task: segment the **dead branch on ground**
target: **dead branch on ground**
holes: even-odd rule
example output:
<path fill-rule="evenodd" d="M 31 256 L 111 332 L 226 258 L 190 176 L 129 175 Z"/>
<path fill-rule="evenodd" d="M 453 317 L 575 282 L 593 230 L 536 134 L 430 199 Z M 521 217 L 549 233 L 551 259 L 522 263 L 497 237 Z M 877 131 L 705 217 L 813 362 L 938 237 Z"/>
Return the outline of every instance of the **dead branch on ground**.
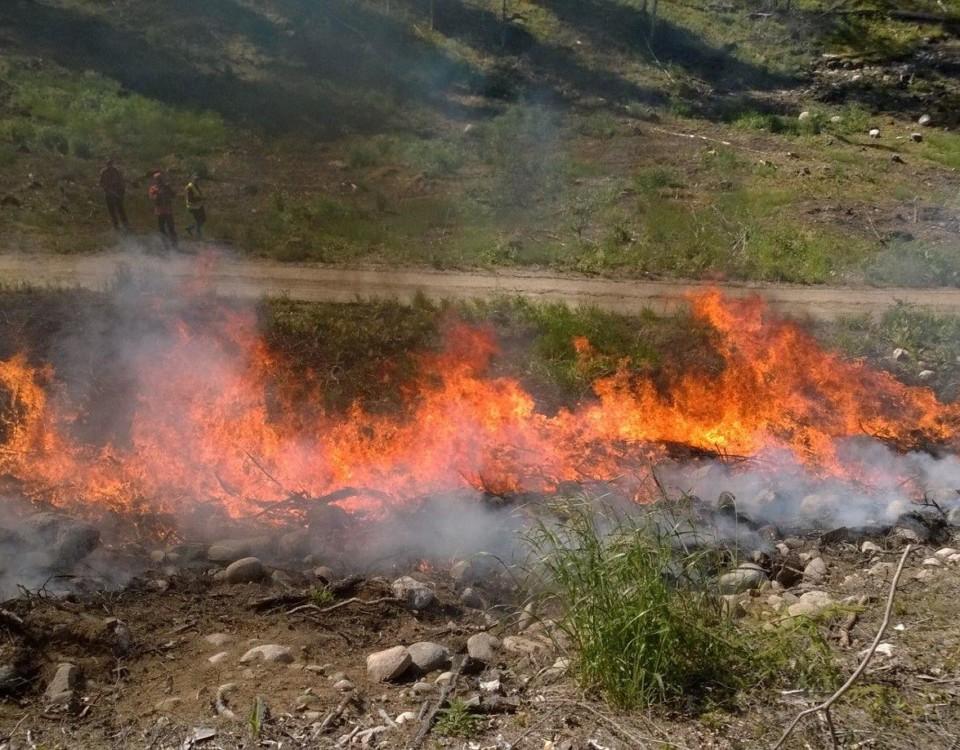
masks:
<path fill-rule="evenodd" d="M 789 738 L 802 719 L 812 714 L 823 713 L 830 728 L 834 746 L 838 747 L 837 739 L 829 712 L 832 705 L 850 689 L 864 671 L 874 655 L 889 624 L 898 583 L 902 573 L 908 555 L 912 549 L 912 545 L 907 545 L 900 559 L 899 564 L 891 583 L 883 619 L 871 646 L 860 664 L 843 685 L 824 702 L 801 712 L 796 716 L 775 745 L 771 750 L 779 750 Z"/>
<path fill-rule="evenodd" d="M 451 694 L 455 691 L 457 682 L 467 660 L 465 656 L 458 660 L 452 672 L 450 679 L 443 688 L 437 701 L 434 705 L 424 716 L 416 736 L 409 746 L 409 750 L 416 750 L 422 746 L 431 730 L 438 713 Z"/>

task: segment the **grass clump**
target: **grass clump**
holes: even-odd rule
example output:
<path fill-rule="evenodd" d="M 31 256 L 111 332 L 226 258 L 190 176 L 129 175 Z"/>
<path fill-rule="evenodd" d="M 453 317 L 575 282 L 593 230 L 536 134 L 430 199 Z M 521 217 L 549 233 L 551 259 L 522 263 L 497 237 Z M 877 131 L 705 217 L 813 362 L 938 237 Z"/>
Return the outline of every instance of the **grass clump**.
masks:
<path fill-rule="evenodd" d="M 714 553 L 689 548 L 679 534 L 665 535 L 651 518 L 628 518 L 577 506 L 565 510 L 566 520 L 560 525 L 541 524 L 530 538 L 538 572 L 554 605 L 560 608 L 559 624 L 576 648 L 576 673 L 584 688 L 600 691 L 614 706 L 629 708 L 682 700 L 708 707 L 727 704 L 738 692 L 782 680 L 786 676 L 806 687 L 829 687 L 837 678 L 827 648 L 814 623 L 799 621 L 788 627 L 766 632 L 759 627 L 734 623 L 726 613 L 711 581 L 719 561 Z"/>
<path fill-rule="evenodd" d="M 479 718 L 471 714 L 467 705 L 463 700 L 454 698 L 449 703 L 447 707 L 443 709 L 434 727 L 434 732 L 442 736 L 468 739 L 477 735 L 480 730 L 480 722 Z"/>

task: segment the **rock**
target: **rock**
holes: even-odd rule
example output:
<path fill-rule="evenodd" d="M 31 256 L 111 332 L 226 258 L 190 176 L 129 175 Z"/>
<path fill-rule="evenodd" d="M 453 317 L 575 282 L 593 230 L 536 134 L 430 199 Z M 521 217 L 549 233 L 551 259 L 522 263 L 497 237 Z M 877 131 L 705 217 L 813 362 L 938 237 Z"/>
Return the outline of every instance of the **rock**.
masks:
<path fill-rule="evenodd" d="M 517 627 L 519 631 L 523 631 L 530 627 L 536 619 L 536 612 L 534 602 L 528 602 L 523 608 L 518 619 Z"/>
<path fill-rule="evenodd" d="M 958 554 L 954 554 L 947 558 L 947 561 L 951 563 L 960 563 L 960 553 L 956 553 Z"/>
<path fill-rule="evenodd" d="M 890 161 L 893 163 L 904 164 L 905 162 L 902 157 L 898 154 L 895 153 L 890 156 Z"/>
<path fill-rule="evenodd" d="M 261 659 L 265 662 L 287 664 L 294 662 L 294 658 L 291 648 L 275 644 L 266 644 L 251 648 L 240 659 L 240 664 L 246 664 Z"/>
<path fill-rule="evenodd" d="M 909 351 L 903 348 L 897 348 L 893 350 L 892 357 L 895 361 L 904 361 L 909 359 L 910 355 Z"/>
<path fill-rule="evenodd" d="M 721 594 L 737 594 L 748 590 L 757 588 L 767 580 L 766 573 L 757 566 L 747 563 L 743 563 L 733 571 L 720 576 L 718 583 Z"/>
<path fill-rule="evenodd" d="M 70 567 L 85 557 L 99 545 L 100 535 L 97 529 L 88 523 L 76 520 L 63 514 L 52 512 L 42 512 L 30 516 L 23 521 L 22 530 L 25 536 L 39 549 L 45 551 L 49 566 L 62 569 Z"/>
<path fill-rule="evenodd" d="M 913 132 L 910 137 L 912 142 L 919 143 L 923 141 L 923 135 L 918 132 Z"/>
<path fill-rule="evenodd" d="M 57 671 L 45 690 L 44 696 L 47 703 L 57 705 L 64 705 L 72 703 L 75 698 L 75 689 L 79 686 L 81 675 L 79 669 L 71 663 L 62 663 L 58 665 Z"/>
<path fill-rule="evenodd" d="M 860 548 L 861 552 L 871 554 L 880 553 L 884 550 L 880 546 L 873 542 L 869 541 L 864 541 Z"/>
<path fill-rule="evenodd" d="M 394 581 L 391 587 L 395 597 L 405 601 L 408 607 L 416 611 L 424 610 L 431 606 L 435 600 L 435 595 L 433 591 L 428 585 L 408 576 L 404 576 Z"/>
<path fill-rule="evenodd" d="M 942 560 L 936 557 L 930 557 L 924 559 L 921 564 L 925 567 L 942 567 L 944 563 Z"/>
<path fill-rule="evenodd" d="M 867 575 L 874 577 L 885 578 L 891 577 L 896 566 L 894 564 L 887 562 L 877 562 L 867 570 Z"/>
<path fill-rule="evenodd" d="M 312 572 L 314 577 L 319 580 L 329 584 L 336 580 L 336 574 L 332 569 L 326 566 L 319 566 L 314 568 Z"/>
<path fill-rule="evenodd" d="M 788 612 L 791 616 L 796 617 L 800 616 L 813 617 L 835 603 L 833 599 L 826 592 L 820 591 L 811 591 L 803 594 L 798 601 L 788 607 Z"/>
<path fill-rule="evenodd" d="M 313 709 L 321 708 L 323 703 L 320 697 L 311 692 L 307 692 L 297 697 L 295 704 L 295 710 L 302 712 Z"/>
<path fill-rule="evenodd" d="M 229 656 L 229 652 L 223 651 L 208 657 L 208 662 L 213 665 L 218 665 L 225 661 Z"/>
<path fill-rule="evenodd" d="M 466 585 L 476 581 L 478 578 L 477 566 L 470 560 L 460 560 L 452 565 L 449 572 L 450 576 L 456 583 Z"/>
<path fill-rule="evenodd" d="M 171 697 L 160 701 L 155 704 L 155 710 L 160 713 L 169 713 L 175 710 L 183 703 L 183 699 L 178 697 Z"/>
<path fill-rule="evenodd" d="M 468 655 L 473 659 L 486 664 L 494 664 L 497 658 L 497 653 L 501 647 L 501 641 L 488 633 L 476 633 L 468 639 L 467 644 Z"/>
<path fill-rule="evenodd" d="M 472 587 L 466 587 L 463 591 L 460 596 L 461 603 L 468 608 L 482 610 L 486 609 L 487 605 L 481 594 L 477 590 Z"/>
<path fill-rule="evenodd" d="M 346 692 L 354 690 L 355 686 L 349 679 L 344 678 L 337 681 L 333 684 L 333 688 L 340 692 Z"/>
<path fill-rule="evenodd" d="M 419 642 L 411 645 L 407 649 L 413 663 L 421 673 L 425 674 L 448 666 L 450 662 L 450 653 L 444 646 L 430 642 Z"/>
<path fill-rule="evenodd" d="M 452 679 L 453 673 L 448 671 L 440 674 L 434 681 L 435 684 L 442 685 L 448 683 Z"/>
<path fill-rule="evenodd" d="M 217 632 L 219 633 L 214 633 L 204 636 L 204 641 L 215 647 L 221 647 L 230 643 L 235 639 L 231 634 Z"/>
<path fill-rule="evenodd" d="M 417 714 L 411 711 L 407 711 L 399 714 L 395 719 L 395 723 L 401 726 L 408 723 L 417 722 Z"/>
<path fill-rule="evenodd" d="M 926 369 L 919 372 L 917 376 L 919 380 L 923 381 L 927 381 L 933 379 L 936 374 L 933 370 Z"/>
<path fill-rule="evenodd" d="M 830 122 L 836 124 L 841 123 L 843 118 L 839 115 L 835 115 L 830 118 Z"/>
<path fill-rule="evenodd" d="M 436 690 L 434 685 L 426 682 L 418 681 L 410 688 L 415 695 L 423 695 L 432 693 Z"/>
<path fill-rule="evenodd" d="M 949 559 L 952 556 L 960 553 L 960 550 L 952 548 L 947 547 L 939 549 L 935 552 L 935 556 L 943 560 Z"/>
<path fill-rule="evenodd" d="M 248 557 L 263 554 L 269 550 L 272 545 L 272 538 L 264 536 L 256 537 L 225 539 L 214 543 L 207 549 L 207 556 L 209 560 L 214 562 L 229 563 Z"/>
<path fill-rule="evenodd" d="M 502 685 L 500 679 L 499 678 L 486 681 L 482 681 L 479 683 L 480 691 L 488 693 L 494 693 L 498 694 L 502 692 Z"/>
<path fill-rule="evenodd" d="M 407 648 L 403 646 L 398 646 L 368 655 L 366 660 L 367 672 L 370 679 L 375 682 L 385 682 L 395 680 L 405 673 L 412 663 L 412 658 Z"/>
<path fill-rule="evenodd" d="M 812 116 L 809 111 L 803 111 L 799 113 L 798 118 L 799 121 L 802 122 L 810 120 Z"/>
<path fill-rule="evenodd" d="M 827 571 L 827 566 L 821 557 L 815 557 L 804 567 L 803 578 L 805 582 L 816 584 L 822 582 L 826 575 Z"/>
<path fill-rule="evenodd" d="M 258 581 L 264 577 L 265 573 L 263 565 L 259 559 L 255 557 L 245 557 L 232 563 L 226 568 L 224 578 L 228 584 L 237 584 Z"/>
<path fill-rule="evenodd" d="M 880 130 L 877 128 L 873 128 L 868 131 L 869 137 L 873 138 L 874 139 L 878 139 L 880 136 Z"/>
<path fill-rule="evenodd" d="M 949 510 L 946 515 L 946 520 L 948 525 L 954 527 L 960 527 L 960 506 L 956 506 Z"/>
<path fill-rule="evenodd" d="M 924 127 L 932 125 L 932 119 L 931 115 L 925 113 L 918 118 L 917 124 Z"/>

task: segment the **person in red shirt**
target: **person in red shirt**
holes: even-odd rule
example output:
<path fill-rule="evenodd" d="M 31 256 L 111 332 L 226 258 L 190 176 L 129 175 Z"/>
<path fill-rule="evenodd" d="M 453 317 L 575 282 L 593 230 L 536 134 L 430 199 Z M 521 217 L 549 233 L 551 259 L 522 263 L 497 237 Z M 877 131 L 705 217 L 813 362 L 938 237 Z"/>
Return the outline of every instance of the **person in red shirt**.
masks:
<path fill-rule="evenodd" d="M 162 172 L 158 171 L 153 174 L 153 180 L 149 190 L 149 197 L 154 206 L 154 212 L 157 218 L 159 231 L 165 246 L 177 247 L 178 241 L 174 222 L 173 207 L 175 192 L 166 182 Z"/>
<path fill-rule="evenodd" d="M 99 183 L 104 193 L 105 200 L 112 223 L 115 231 L 122 226 L 124 230 L 129 230 L 129 227 L 124 205 L 125 189 L 125 181 L 120 170 L 116 167 L 113 159 L 108 159 L 99 175 Z"/>

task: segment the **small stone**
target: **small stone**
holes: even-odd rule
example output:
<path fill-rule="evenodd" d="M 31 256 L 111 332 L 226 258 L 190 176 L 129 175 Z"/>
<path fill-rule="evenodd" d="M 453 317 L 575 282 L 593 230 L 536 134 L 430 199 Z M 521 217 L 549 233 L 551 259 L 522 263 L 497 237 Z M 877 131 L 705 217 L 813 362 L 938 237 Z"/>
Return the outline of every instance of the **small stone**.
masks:
<path fill-rule="evenodd" d="M 375 682 L 386 682 L 396 679 L 406 672 L 413 662 L 410 654 L 407 648 L 403 646 L 397 646 L 392 648 L 370 654 L 366 660 L 367 672 L 370 679 Z"/>
<path fill-rule="evenodd" d="M 932 119 L 931 115 L 925 113 L 918 118 L 917 124 L 924 127 L 932 125 Z"/>
<path fill-rule="evenodd" d="M 354 690 L 354 684 L 350 680 L 346 679 L 342 679 L 333 684 L 333 688 L 340 692 L 346 692 Z"/>
<path fill-rule="evenodd" d="M 295 710 L 301 712 L 322 707 L 322 701 L 319 696 L 309 692 L 297 697 L 295 704 Z"/>
<path fill-rule="evenodd" d="M 947 511 L 947 522 L 949 526 L 956 527 L 960 527 L 960 506 L 956 506 Z"/>
<path fill-rule="evenodd" d="M 452 679 L 453 673 L 449 671 L 440 674 L 435 680 L 435 684 L 442 685 L 448 683 Z"/>
<path fill-rule="evenodd" d="M 799 113 L 798 118 L 799 121 L 802 122 L 810 120 L 812 116 L 809 111 L 803 111 Z"/>
<path fill-rule="evenodd" d="M 449 665 L 450 661 L 450 653 L 444 646 L 430 642 L 417 642 L 407 648 L 413 663 L 422 674 L 441 669 Z"/>
<path fill-rule="evenodd" d="M 924 381 L 930 380 L 935 377 L 936 374 L 933 370 L 926 369 L 919 372 L 917 376 L 919 380 Z"/>
<path fill-rule="evenodd" d="M 394 581 L 391 588 L 395 597 L 405 601 L 410 608 L 416 611 L 427 609 L 435 600 L 435 595 L 432 589 L 426 584 L 408 576 L 404 576 Z"/>
<path fill-rule="evenodd" d="M 811 591 L 803 594 L 797 602 L 788 606 L 788 613 L 794 617 L 800 616 L 813 617 L 835 603 L 833 599 L 826 592 L 820 591 Z"/>
<path fill-rule="evenodd" d="M 426 682 L 418 681 L 412 685 L 411 689 L 415 695 L 422 695 L 432 693 L 435 691 L 435 685 Z"/>
<path fill-rule="evenodd" d="M 174 711 L 183 703 L 183 699 L 179 697 L 172 697 L 162 700 L 155 704 L 155 710 L 160 713 L 168 713 Z"/>
<path fill-rule="evenodd" d="M 530 602 L 525 605 L 520 614 L 517 625 L 519 631 L 524 631 L 532 625 L 536 618 L 535 606 L 533 602 Z"/>
<path fill-rule="evenodd" d="M 411 711 L 407 711 L 399 714 L 394 720 L 397 725 L 402 726 L 408 723 L 416 722 L 417 718 L 417 714 Z"/>
<path fill-rule="evenodd" d="M 831 116 L 830 121 L 832 123 L 837 124 L 841 122 L 842 122 L 842 117 L 839 115 L 833 115 L 835 116 Z"/>
<path fill-rule="evenodd" d="M 951 555 L 947 559 L 947 561 L 951 563 L 960 563 L 960 553 L 959 553 Z"/>
<path fill-rule="evenodd" d="M 923 135 L 918 132 L 913 132 L 910 137 L 912 142 L 919 143 L 923 141 Z"/>
<path fill-rule="evenodd" d="M 486 609 L 487 605 L 481 594 L 474 587 L 468 587 L 463 590 L 460 596 L 461 603 L 468 608 L 482 610 Z"/>
<path fill-rule="evenodd" d="M 223 651 L 208 657 L 208 662 L 213 665 L 217 665 L 223 662 L 229 657 L 229 652 Z"/>
<path fill-rule="evenodd" d="M 260 580 L 264 577 L 265 573 L 264 567 L 259 559 L 255 557 L 245 557 L 232 563 L 226 568 L 224 577 L 227 583 L 236 584 L 252 582 Z"/>
<path fill-rule="evenodd" d="M 890 156 L 890 161 L 894 163 L 903 164 L 905 163 L 902 157 L 898 154 L 895 153 Z"/>
<path fill-rule="evenodd" d="M 211 645 L 215 647 L 222 647 L 234 641 L 234 637 L 232 635 L 225 633 L 218 632 L 204 636 L 204 640 Z"/>
<path fill-rule="evenodd" d="M 869 137 L 876 139 L 880 137 L 880 130 L 877 128 L 873 128 L 868 131 Z"/>
<path fill-rule="evenodd" d="M 895 361 L 904 361 L 909 359 L 910 355 L 909 351 L 903 348 L 897 348 L 893 350 L 892 357 Z"/>
<path fill-rule="evenodd" d="M 476 567 L 472 561 L 468 560 L 460 560 L 452 565 L 449 572 L 451 578 L 458 584 L 468 584 L 474 582 L 477 578 L 477 572 Z"/>
<path fill-rule="evenodd" d="M 935 556 L 943 560 L 949 559 L 953 555 L 960 553 L 960 550 L 952 548 L 946 547 L 940 549 L 935 552 Z"/>
<path fill-rule="evenodd" d="M 861 552 L 869 554 L 881 553 L 884 550 L 880 546 L 873 542 L 869 541 L 864 541 L 861 546 Z"/>
<path fill-rule="evenodd" d="M 892 563 L 886 562 L 877 562 L 867 570 L 867 575 L 874 577 L 885 578 L 889 577 L 892 573 L 895 567 Z"/>
<path fill-rule="evenodd" d="M 747 613 L 737 594 L 728 594 L 722 595 L 720 600 L 722 612 L 728 617 L 732 619 L 738 619 L 744 617 Z"/>
<path fill-rule="evenodd" d="M 496 693 L 498 694 L 502 692 L 502 685 L 500 679 L 495 679 L 484 682 L 482 681 L 478 684 L 482 692 L 491 693 Z"/>
<path fill-rule="evenodd" d="M 266 662 L 288 664 L 294 662 L 294 658 L 291 648 L 275 644 L 265 644 L 250 649 L 240 659 L 240 664 L 245 664 L 260 659 Z"/>
<path fill-rule="evenodd" d="M 925 567 L 942 567 L 944 563 L 942 560 L 937 557 L 930 557 L 924 559 L 921 564 Z"/>
<path fill-rule="evenodd" d="M 825 578 L 827 571 L 827 566 L 821 557 L 815 557 L 804 567 L 803 580 L 809 583 L 819 583 Z"/>
<path fill-rule="evenodd" d="M 314 568 L 312 572 L 315 578 L 326 583 L 331 583 L 336 579 L 336 575 L 332 569 L 326 566 L 319 566 Z"/>
<path fill-rule="evenodd" d="M 756 566 L 744 567 L 749 564 L 742 564 L 735 570 L 720 576 L 718 583 L 721 594 L 735 594 L 757 588 L 768 579 L 765 572 Z"/>
<path fill-rule="evenodd" d="M 476 633 L 468 639 L 467 644 L 468 655 L 472 658 L 485 664 L 490 664 L 496 661 L 496 655 L 501 646 L 501 641 L 488 633 Z"/>
<path fill-rule="evenodd" d="M 72 703 L 75 696 L 74 689 L 79 686 L 81 675 L 79 669 L 71 663 L 60 663 L 56 672 L 46 689 L 44 695 L 48 703 L 62 705 Z"/>

